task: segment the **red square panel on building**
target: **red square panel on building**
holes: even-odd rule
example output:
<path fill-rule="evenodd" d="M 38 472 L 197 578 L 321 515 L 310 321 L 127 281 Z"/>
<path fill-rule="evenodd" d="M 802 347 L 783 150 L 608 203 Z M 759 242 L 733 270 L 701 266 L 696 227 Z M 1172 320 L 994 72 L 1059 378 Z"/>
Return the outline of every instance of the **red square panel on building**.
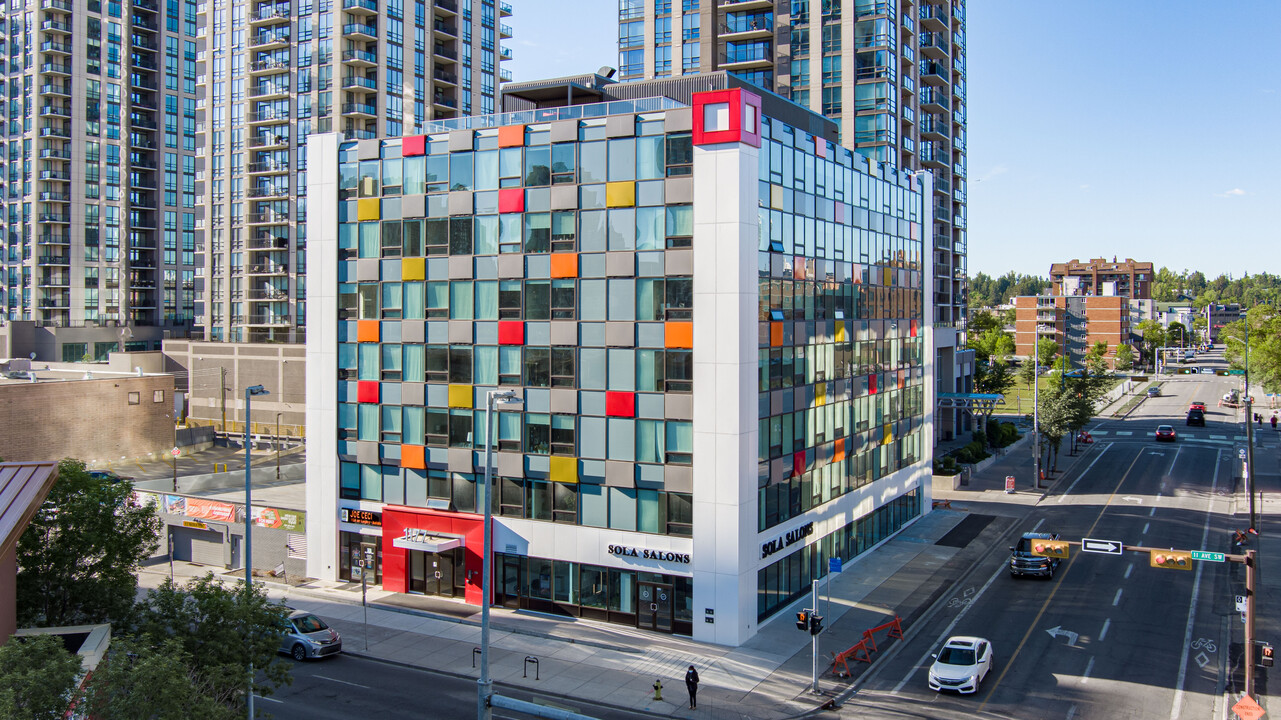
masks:
<path fill-rule="evenodd" d="M 635 417 L 635 393 L 616 391 L 608 391 L 606 394 L 606 414 L 610 417 Z"/>
<path fill-rule="evenodd" d="M 500 345 L 524 345 L 524 323 L 520 321 L 500 321 L 498 324 L 498 341 Z"/>
<path fill-rule="evenodd" d="M 693 119 L 692 140 L 694 145 L 736 142 L 742 142 L 756 147 L 760 145 L 761 97 L 740 88 L 693 93 Z"/>
<path fill-rule="evenodd" d="M 379 382 L 375 381 L 360 381 L 358 384 L 358 395 L 357 399 L 359 403 L 378 403 L 380 400 L 380 389 Z"/>
<path fill-rule="evenodd" d="M 406 157 L 417 156 L 421 156 L 426 154 L 426 136 L 410 136 L 404 138 L 402 142 L 402 156 Z"/>
<path fill-rule="evenodd" d="M 868 381 L 869 394 L 877 394 L 878 390 L 878 383 L 877 378 L 879 377 L 875 374 L 869 375 Z"/>
<path fill-rule="evenodd" d="M 524 211 L 524 190 L 521 188 L 504 188 L 499 190 L 499 213 L 518 213 Z"/>

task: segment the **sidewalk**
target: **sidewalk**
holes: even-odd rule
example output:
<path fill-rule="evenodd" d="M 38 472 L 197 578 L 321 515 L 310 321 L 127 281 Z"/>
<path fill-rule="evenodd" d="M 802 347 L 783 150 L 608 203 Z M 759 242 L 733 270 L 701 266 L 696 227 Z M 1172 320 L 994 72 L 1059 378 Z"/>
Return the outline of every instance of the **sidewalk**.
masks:
<path fill-rule="evenodd" d="M 1012 529 L 1016 519 L 952 509 L 931 511 L 894 537 L 845 567 L 828 588 L 820 584 L 820 612 L 826 620 L 820 646 L 820 696 L 810 695 L 811 661 L 810 635 L 794 628 L 794 611 L 810 605 L 808 595 L 766 623 L 751 641 L 736 649 L 607 624 L 496 608 L 491 611 L 491 673 L 498 687 L 511 686 L 554 698 L 559 705 L 570 707 L 580 700 L 663 717 L 772 719 L 798 716 L 822 706 L 848 687 L 870 665 L 850 661 L 851 679 L 831 675 L 831 655 L 857 644 L 864 631 L 900 616 L 905 631 Z M 471 658 L 480 638 L 478 608 L 449 600 L 369 590 L 366 627 L 358 584 L 312 581 L 296 587 L 266 582 L 269 596 L 318 613 L 342 633 L 345 653 L 461 677 L 477 677 Z M 701 677 L 698 710 L 689 710 L 682 678 L 689 664 L 697 666 Z M 140 587 L 155 587 L 170 573 L 168 564 L 150 566 L 140 573 Z M 208 568 L 179 562 L 174 569 L 176 579 L 205 574 Z M 664 701 L 654 700 L 652 686 L 656 679 L 664 683 Z M 526 656 L 538 658 L 538 680 L 532 665 L 524 678 Z M 893 642 L 877 634 L 878 656 Z M 227 573 L 227 582 L 239 582 L 242 576 Z"/>

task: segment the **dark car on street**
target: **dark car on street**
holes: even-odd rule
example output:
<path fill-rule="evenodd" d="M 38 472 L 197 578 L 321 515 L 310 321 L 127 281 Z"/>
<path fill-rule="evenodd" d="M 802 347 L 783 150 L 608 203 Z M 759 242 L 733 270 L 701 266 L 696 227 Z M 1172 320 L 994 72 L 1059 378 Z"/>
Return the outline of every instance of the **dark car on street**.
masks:
<path fill-rule="evenodd" d="M 1186 422 L 1188 426 L 1205 426 L 1205 412 L 1201 409 L 1193 408 L 1188 411 Z"/>
<path fill-rule="evenodd" d="M 1031 552 L 1031 545 L 1037 540 L 1059 540 L 1058 533 L 1031 532 L 1023 534 L 1016 545 L 1010 548 L 1012 553 L 1009 563 L 1009 570 L 1011 577 L 1034 576 L 1052 579 L 1055 571 L 1060 563 L 1059 559 L 1036 555 Z"/>
<path fill-rule="evenodd" d="M 1178 438 L 1172 425 L 1160 425 L 1156 430 L 1154 436 L 1156 441 L 1161 442 L 1173 442 Z"/>

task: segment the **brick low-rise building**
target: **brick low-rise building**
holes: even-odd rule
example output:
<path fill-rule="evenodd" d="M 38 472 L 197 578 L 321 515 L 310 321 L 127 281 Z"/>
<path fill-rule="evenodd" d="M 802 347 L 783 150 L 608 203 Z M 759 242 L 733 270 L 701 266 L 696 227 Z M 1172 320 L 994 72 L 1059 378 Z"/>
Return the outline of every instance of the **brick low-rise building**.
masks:
<path fill-rule="evenodd" d="M 1116 349 L 1119 344 L 1132 344 L 1130 298 L 1115 296 L 1024 296 L 1015 298 L 1016 319 L 1015 342 L 1017 355 L 1031 357 L 1039 339 L 1050 339 L 1058 344 L 1060 354 L 1070 358 L 1074 367 L 1082 367 L 1089 348 L 1100 341 L 1108 344 L 1107 359 L 1110 367 L 1114 361 Z"/>

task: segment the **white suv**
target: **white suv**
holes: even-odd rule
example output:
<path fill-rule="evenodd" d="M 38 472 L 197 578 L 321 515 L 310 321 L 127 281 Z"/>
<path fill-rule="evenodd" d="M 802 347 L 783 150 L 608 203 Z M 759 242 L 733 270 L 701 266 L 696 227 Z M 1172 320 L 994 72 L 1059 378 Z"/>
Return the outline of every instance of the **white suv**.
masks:
<path fill-rule="evenodd" d="M 991 670 L 994 663 L 991 643 L 983 638 L 968 636 L 955 636 L 948 639 L 940 651 L 932 656 L 935 660 L 929 671 L 929 687 L 936 691 L 950 690 L 965 694 L 975 693 L 984 679 Z"/>

